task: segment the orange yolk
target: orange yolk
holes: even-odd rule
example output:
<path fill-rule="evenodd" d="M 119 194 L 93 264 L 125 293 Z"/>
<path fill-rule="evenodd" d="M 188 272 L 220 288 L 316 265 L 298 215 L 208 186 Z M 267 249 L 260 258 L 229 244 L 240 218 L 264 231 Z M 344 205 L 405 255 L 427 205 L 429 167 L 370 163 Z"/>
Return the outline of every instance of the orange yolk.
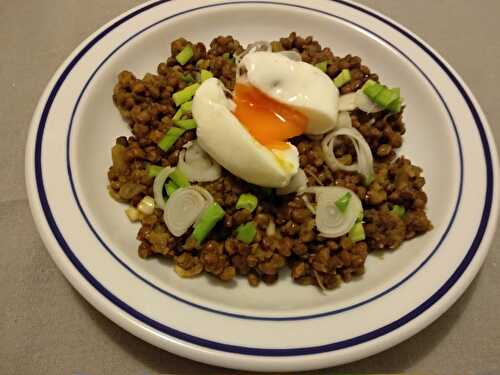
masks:
<path fill-rule="evenodd" d="M 233 98 L 236 104 L 236 109 L 234 113 L 239 120 L 257 141 L 269 148 L 285 149 L 289 146 L 286 143 L 288 139 L 302 134 L 305 132 L 308 121 L 306 116 L 294 109 L 271 98 L 254 87 L 248 85 L 237 83 L 235 86 L 235 90 Z"/>

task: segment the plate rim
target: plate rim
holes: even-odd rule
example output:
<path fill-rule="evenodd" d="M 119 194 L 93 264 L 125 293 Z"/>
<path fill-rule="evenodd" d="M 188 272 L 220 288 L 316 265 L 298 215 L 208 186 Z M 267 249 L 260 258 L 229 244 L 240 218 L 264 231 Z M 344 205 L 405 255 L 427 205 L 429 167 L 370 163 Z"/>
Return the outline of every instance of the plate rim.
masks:
<path fill-rule="evenodd" d="M 87 282 L 82 276 L 72 274 L 73 269 L 68 269 L 68 263 L 64 264 L 53 247 L 53 239 L 47 230 L 45 218 L 39 216 L 39 201 L 33 192 L 33 187 L 28 184 L 34 180 L 32 168 L 31 152 L 30 148 L 34 135 L 38 133 L 39 128 L 37 119 L 42 117 L 50 97 L 49 93 L 54 87 L 54 83 L 60 80 L 62 74 L 69 66 L 68 62 L 72 61 L 89 47 L 88 49 L 92 48 L 88 43 L 117 23 L 125 23 L 132 15 L 142 13 L 157 5 L 169 2 L 164 0 L 158 1 L 154 0 L 138 6 L 120 15 L 99 29 L 79 45 L 62 64 L 49 82 L 40 100 L 34 113 L 27 142 L 25 166 L 27 189 L 32 213 L 39 232 L 50 254 L 65 276 L 82 295 L 108 317 L 116 322 L 129 331 L 131 331 L 127 321 L 118 322 L 115 320 L 127 318 L 102 305 L 102 301 L 96 301 L 96 298 L 104 298 L 104 296 L 91 291 L 81 292 Z M 494 141 L 486 117 L 472 94 L 461 78 L 439 54 L 412 33 L 391 19 L 363 6 L 343 0 L 329 0 L 349 6 L 375 17 L 411 39 L 422 47 L 444 71 L 453 82 L 467 103 L 476 123 L 484 124 L 483 130 L 484 134 L 480 134 L 484 153 L 486 153 L 485 145 L 489 147 L 489 152 L 491 167 L 491 190 L 496 190 L 498 175 L 498 158 Z M 492 214 L 490 221 L 485 222 L 482 237 L 477 242 L 476 252 L 482 249 L 480 260 L 472 255 L 470 262 L 465 268 L 463 273 L 459 275 L 448 291 L 443 292 L 449 297 L 453 288 L 455 290 L 450 300 L 443 308 L 443 303 L 433 307 L 438 307 L 441 311 L 430 315 L 431 320 L 417 327 L 416 331 L 422 329 L 439 316 L 460 296 L 477 272 L 488 251 L 483 249 L 490 246 L 493 237 L 495 224 L 498 217 L 498 210 L 490 208 L 498 206 L 498 197 L 493 196 L 491 203 L 489 207 Z M 214 4 L 249 3 L 278 3 L 271 1 L 213 1 Z M 408 337 L 413 333 L 406 335 L 400 333 L 396 341 L 388 346 L 392 346 Z M 282 2 L 277 2 L 286 5 L 298 6 L 297 4 Z M 140 334 L 136 334 L 151 343 L 151 337 L 145 338 Z M 463 286 L 457 288 L 457 281 L 462 281 Z M 474 242 L 476 241 L 480 229 L 478 229 Z M 473 260 L 477 260 L 475 264 L 471 264 Z M 330 350 L 323 354 L 331 354 Z M 303 355 L 297 353 L 297 358 Z M 215 364 L 222 364 L 218 360 Z M 488 202 L 485 198 L 485 207 Z M 224 352 L 224 355 L 233 353 Z M 175 352 L 170 346 L 169 350 Z M 263 353 L 253 355 L 261 356 Z M 464 273 L 468 271 L 468 276 Z M 406 323 L 400 327 L 405 327 Z M 377 352 L 381 350 L 373 350 Z"/>

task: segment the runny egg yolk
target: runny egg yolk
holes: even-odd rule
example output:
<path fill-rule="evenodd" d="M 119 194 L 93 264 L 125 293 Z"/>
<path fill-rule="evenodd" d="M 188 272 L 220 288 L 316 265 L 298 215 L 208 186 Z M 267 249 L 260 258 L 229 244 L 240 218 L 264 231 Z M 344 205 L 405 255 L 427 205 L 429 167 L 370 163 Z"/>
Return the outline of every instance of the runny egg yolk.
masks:
<path fill-rule="evenodd" d="M 281 149 L 285 149 L 289 146 L 286 143 L 288 139 L 295 137 L 304 133 L 306 129 L 308 121 L 306 116 L 294 109 L 271 98 L 253 86 L 237 83 L 235 89 L 233 98 L 236 105 L 234 114 L 256 140 L 268 148 Z"/>

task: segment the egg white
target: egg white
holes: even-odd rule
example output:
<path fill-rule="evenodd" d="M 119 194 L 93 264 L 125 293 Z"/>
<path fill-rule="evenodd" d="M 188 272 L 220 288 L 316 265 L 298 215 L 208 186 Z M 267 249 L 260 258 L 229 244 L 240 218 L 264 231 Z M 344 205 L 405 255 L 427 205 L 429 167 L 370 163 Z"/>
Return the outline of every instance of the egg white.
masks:
<path fill-rule="evenodd" d="M 244 67 L 246 72 L 242 78 L 247 82 L 279 102 L 291 106 L 308 117 L 309 121 L 305 134 L 323 134 L 333 129 L 337 123 L 339 91 L 330 78 L 323 72 L 309 63 L 294 61 L 283 55 L 276 53 L 260 51 L 250 53 L 244 56 L 240 63 L 240 67 Z"/>
<path fill-rule="evenodd" d="M 299 166 L 299 160 L 297 148 L 288 142 L 288 148 L 281 150 L 269 149 L 257 142 L 232 112 L 235 104 L 225 96 L 223 84 L 217 78 L 209 78 L 199 87 L 194 97 L 192 111 L 193 117 L 197 123 L 197 133 L 198 143 L 210 156 L 231 173 L 246 181 L 260 186 L 277 188 L 286 186 L 292 177 L 297 173 Z"/>

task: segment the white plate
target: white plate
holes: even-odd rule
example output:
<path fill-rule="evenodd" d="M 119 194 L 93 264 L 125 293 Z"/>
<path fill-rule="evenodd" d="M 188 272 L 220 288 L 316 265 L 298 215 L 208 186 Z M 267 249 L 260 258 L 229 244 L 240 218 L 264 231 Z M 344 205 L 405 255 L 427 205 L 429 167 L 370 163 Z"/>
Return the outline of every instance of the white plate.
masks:
<path fill-rule="evenodd" d="M 153 1 L 140 6 L 115 19 L 84 41 L 57 71 L 42 97 L 34 115 L 26 152 L 26 176 L 31 208 L 40 233 L 51 256 L 74 287 L 99 310 L 125 329 L 151 343 L 174 353 L 210 364 L 252 370 L 294 371 L 325 367 L 359 359 L 393 346 L 424 328 L 446 310 L 466 288 L 480 267 L 490 244 L 498 213 L 498 166 L 496 150 L 484 115 L 467 87 L 443 59 L 417 37 L 393 21 L 369 9 L 343 1 L 289 1 L 284 2 L 214 1 Z M 231 34 L 244 43 L 286 35 L 295 30 L 301 35 L 313 35 L 325 46 L 331 46 L 337 55 L 357 54 L 389 85 L 401 87 L 407 106 L 405 117 L 407 128 L 402 153 L 424 168 L 429 199 L 427 211 L 435 229 L 383 257 L 368 256 L 365 276 L 325 295 L 310 287 L 298 287 L 285 278 L 272 287 L 252 288 L 242 279 L 226 288 L 206 277 L 191 280 L 179 279 L 168 265 L 158 260 L 144 261 L 137 257 L 136 227 L 129 223 L 121 206 L 108 198 L 106 172 L 110 162 L 110 150 L 115 138 L 129 132 L 112 103 L 111 96 L 117 73 L 126 69 L 141 75 L 155 68 L 168 55 L 170 41 L 180 36 L 206 42 L 216 35 Z"/>

